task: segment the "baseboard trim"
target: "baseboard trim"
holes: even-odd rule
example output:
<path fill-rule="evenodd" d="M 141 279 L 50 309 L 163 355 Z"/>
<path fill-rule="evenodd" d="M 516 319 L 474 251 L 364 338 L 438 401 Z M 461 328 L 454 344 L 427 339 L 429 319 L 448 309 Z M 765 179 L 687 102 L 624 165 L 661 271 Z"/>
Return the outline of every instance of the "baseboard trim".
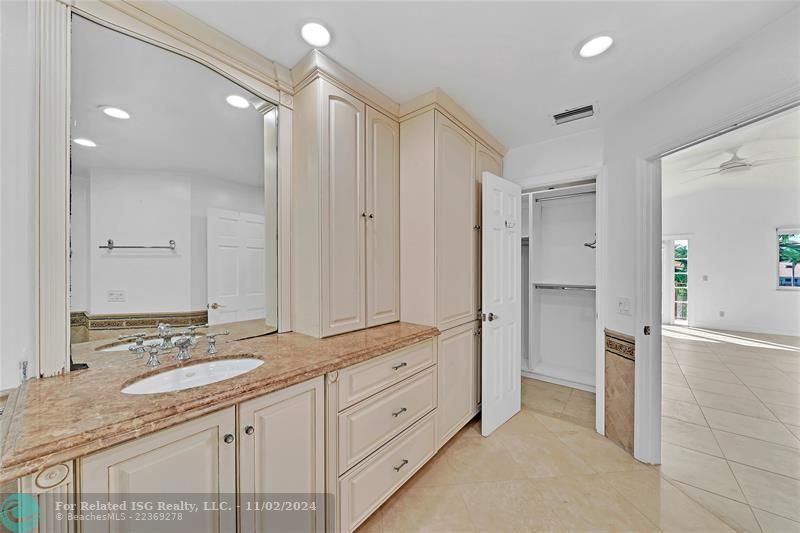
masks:
<path fill-rule="evenodd" d="M 567 379 L 559 378 L 527 370 L 522 370 L 522 376 L 525 377 L 559 385 L 577 389 L 592 393 L 596 393 L 596 388 L 592 385 L 588 385 L 584 383 Z"/>

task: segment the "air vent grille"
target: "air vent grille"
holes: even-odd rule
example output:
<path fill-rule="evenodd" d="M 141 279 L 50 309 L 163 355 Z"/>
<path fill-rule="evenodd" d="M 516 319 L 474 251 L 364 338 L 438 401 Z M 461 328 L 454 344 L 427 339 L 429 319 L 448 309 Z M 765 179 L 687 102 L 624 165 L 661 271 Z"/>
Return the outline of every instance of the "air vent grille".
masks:
<path fill-rule="evenodd" d="M 594 105 L 587 105 L 566 110 L 560 113 L 553 115 L 553 119 L 557 125 L 581 119 L 592 117 L 594 114 Z"/>

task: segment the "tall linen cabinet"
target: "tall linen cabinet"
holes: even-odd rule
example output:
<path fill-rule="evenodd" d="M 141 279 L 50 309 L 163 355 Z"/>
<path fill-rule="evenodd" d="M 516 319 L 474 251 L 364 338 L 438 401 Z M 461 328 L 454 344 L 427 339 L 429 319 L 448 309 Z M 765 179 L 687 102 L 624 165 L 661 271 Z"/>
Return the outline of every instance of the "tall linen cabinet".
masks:
<path fill-rule="evenodd" d="M 399 227 L 399 126 L 396 121 L 367 105 L 356 97 L 322 78 L 316 78 L 294 95 L 293 130 L 292 251 L 292 324 L 295 331 L 317 337 L 324 337 L 400 320 Z"/>
<path fill-rule="evenodd" d="M 502 157 L 478 141 L 472 133 L 441 111 L 435 108 L 414 114 L 400 123 L 401 164 L 400 197 L 401 219 L 401 320 L 436 326 L 443 332 L 438 339 L 438 387 L 437 436 L 440 447 L 480 410 L 480 176 L 484 169 L 499 175 L 502 170 Z"/>

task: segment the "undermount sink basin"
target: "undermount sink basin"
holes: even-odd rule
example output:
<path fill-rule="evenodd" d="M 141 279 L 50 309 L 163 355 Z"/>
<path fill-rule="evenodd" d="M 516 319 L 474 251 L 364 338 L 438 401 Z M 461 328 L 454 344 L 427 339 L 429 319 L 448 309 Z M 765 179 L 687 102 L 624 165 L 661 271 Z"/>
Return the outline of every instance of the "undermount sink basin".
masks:
<path fill-rule="evenodd" d="M 243 358 L 239 359 L 223 359 L 188 365 L 180 367 L 153 375 L 133 383 L 122 389 L 124 394 L 139 395 L 162 393 L 178 391 L 226 380 L 251 371 L 263 364 L 263 360 L 252 358 Z"/>

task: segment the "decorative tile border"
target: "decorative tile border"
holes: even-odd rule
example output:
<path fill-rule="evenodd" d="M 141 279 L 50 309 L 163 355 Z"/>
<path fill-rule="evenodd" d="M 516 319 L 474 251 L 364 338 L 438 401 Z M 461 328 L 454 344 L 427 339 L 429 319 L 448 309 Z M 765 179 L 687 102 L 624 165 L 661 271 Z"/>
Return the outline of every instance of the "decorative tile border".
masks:
<path fill-rule="evenodd" d="M 605 329 L 605 350 L 610 353 L 623 357 L 632 361 L 635 361 L 635 340 L 633 337 L 617 332 L 611 330 Z"/>
<path fill-rule="evenodd" d="M 173 326 L 186 326 L 203 324 L 207 323 L 208 317 L 207 309 L 198 311 L 169 313 L 142 313 L 122 314 L 88 315 L 84 312 L 71 312 L 70 322 L 72 327 L 84 327 L 90 330 L 125 329 L 134 328 L 156 328 L 159 322 L 166 322 Z"/>

